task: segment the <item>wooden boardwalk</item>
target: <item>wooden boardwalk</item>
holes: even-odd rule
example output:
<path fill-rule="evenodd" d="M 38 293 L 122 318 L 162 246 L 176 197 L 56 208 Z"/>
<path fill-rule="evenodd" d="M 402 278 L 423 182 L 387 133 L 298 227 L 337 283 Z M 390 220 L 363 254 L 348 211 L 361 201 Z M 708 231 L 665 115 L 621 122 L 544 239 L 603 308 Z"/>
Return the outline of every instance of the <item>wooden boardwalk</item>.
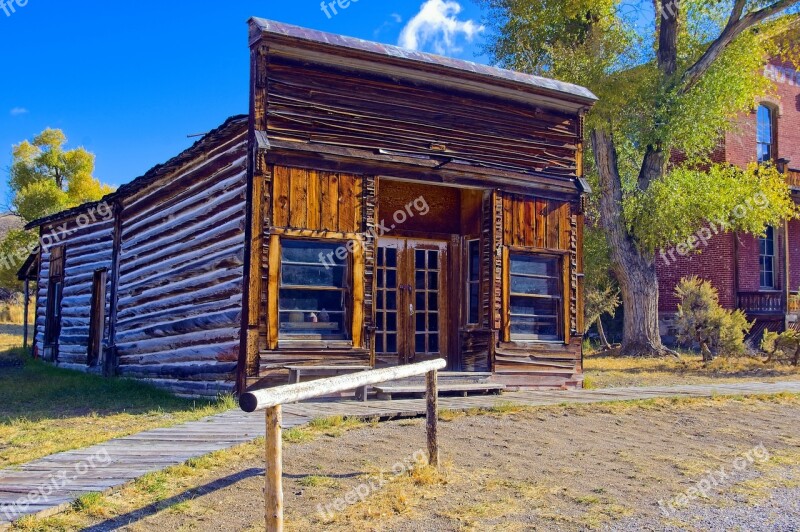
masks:
<path fill-rule="evenodd" d="M 248 414 L 238 411 L 231 411 L 201 420 L 167 428 L 151 430 L 82 449 L 59 453 L 19 466 L 0 470 L 0 529 L 7 527 L 10 522 L 28 514 L 44 516 L 60 512 L 85 493 L 109 491 L 145 474 L 183 463 L 189 459 L 251 441 L 265 432 L 263 414 Z M 500 396 L 440 397 L 440 408 L 456 410 L 486 408 L 505 403 L 530 406 L 538 406 L 679 397 L 701 397 L 787 393 L 800 393 L 800 381 L 775 383 L 744 383 L 567 391 L 527 391 L 511 392 Z M 310 402 L 284 406 L 284 428 L 300 426 L 315 418 L 337 416 L 390 419 L 425 415 L 424 399 L 403 400 L 359 402 L 351 401 Z"/>

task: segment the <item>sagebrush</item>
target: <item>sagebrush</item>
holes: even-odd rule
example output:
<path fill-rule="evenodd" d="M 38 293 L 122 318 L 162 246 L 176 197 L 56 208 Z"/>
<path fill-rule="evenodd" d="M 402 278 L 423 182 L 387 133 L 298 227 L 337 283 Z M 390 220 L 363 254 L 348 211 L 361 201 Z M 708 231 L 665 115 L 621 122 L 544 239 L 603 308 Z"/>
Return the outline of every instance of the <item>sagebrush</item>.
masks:
<path fill-rule="evenodd" d="M 683 278 L 676 287 L 675 293 L 680 301 L 675 324 L 678 341 L 685 346 L 700 348 L 705 361 L 711 361 L 716 355 L 739 356 L 747 354 L 745 338 L 752 328 L 753 324 L 747 320 L 746 315 L 740 310 L 729 310 L 722 307 L 719 302 L 719 293 L 709 282 L 695 277 Z"/>

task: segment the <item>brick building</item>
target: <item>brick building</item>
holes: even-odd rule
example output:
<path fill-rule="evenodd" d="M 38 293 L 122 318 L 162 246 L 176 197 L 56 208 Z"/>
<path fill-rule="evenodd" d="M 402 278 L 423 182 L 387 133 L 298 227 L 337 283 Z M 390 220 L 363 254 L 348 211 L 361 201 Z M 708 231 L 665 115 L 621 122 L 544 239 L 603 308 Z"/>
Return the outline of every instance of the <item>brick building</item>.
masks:
<path fill-rule="evenodd" d="M 800 286 L 800 220 L 793 220 L 779 227 L 770 228 L 765 237 L 722 232 L 713 223 L 699 233 L 699 253 L 680 254 L 677 250 L 667 250 L 656 257 L 660 288 L 659 310 L 662 324 L 662 333 L 669 337 L 669 321 L 676 311 L 678 302 L 673 290 L 681 278 L 694 275 L 710 281 L 719 291 L 721 304 L 728 309 L 741 308 L 756 324 L 752 333 L 757 336 L 766 328 L 777 330 L 797 324 L 798 304 L 798 290 Z M 774 95 L 760 99 L 752 111 L 742 117 L 738 128 L 723 139 L 713 159 L 744 167 L 753 162 L 771 161 L 786 174 L 796 202 L 800 203 L 800 70 L 788 63 L 770 61 L 763 74 L 773 80 L 776 87 Z M 759 208 L 758 197 L 741 208 Z"/>

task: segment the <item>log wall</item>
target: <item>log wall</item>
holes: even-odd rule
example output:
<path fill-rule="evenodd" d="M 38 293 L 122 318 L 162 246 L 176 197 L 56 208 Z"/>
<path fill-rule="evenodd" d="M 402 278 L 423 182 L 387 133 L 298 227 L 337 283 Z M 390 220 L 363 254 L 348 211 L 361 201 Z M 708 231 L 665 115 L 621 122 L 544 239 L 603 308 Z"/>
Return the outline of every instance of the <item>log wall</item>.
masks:
<path fill-rule="evenodd" d="M 244 206 L 247 177 L 247 118 L 229 121 L 185 153 L 119 190 L 106 204 L 86 206 L 79 213 L 40 227 L 45 242 L 51 241 L 64 246 L 65 271 L 57 365 L 72 369 L 101 372 L 102 362 L 91 368 L 87 366 L 93 274 L 100 269 L 108 271 L 104 332 L 106 370 L 112 374 L 141 379 L 183 395 L 212 396 L 234 389 L 241 334 L 244 250 Z M 51 250 L 46 248 L 41 253 L 35 338 L 37 349 L 44 347 Z M 97 219 L 85 224 L 87 214 Z"/>
<path fill-rule="evenodd" d="M 234 389 L 241 331 L 244 252 L 244 205 L 246 184 L 247 133 L 244 124 L 196 160 L 123 200 L 117 307 L 116 341 L 118 373 L 123 376 L 142 378 L 182 394 L 211 396 Z"/>
<path fill-rule="evenodd" d="M 64 246 L 64 282 L 62 300 L 62 313 L 57 362 L 59 366 L 71 369 L 87 369 L 89 331 L 93 277 L 95 270 L 110 270 L 112 257 L 113 223 L 110 207 L 104 205 L 99 212 L 94 210 L 94 219 L 73 217 L 42 229 L 43 242 Z M 40 351 L 44 345 L 45 318 L 49 285 L 51 246 L 46 246 L 42 251 L 36 306 L 37 310 L 35 344 Z M 110 308 L 109 291 L 110 285 L 106 286 L 106 317 Z M 104 325 L 103 341 L 108 341 L 108 318 Z"/>

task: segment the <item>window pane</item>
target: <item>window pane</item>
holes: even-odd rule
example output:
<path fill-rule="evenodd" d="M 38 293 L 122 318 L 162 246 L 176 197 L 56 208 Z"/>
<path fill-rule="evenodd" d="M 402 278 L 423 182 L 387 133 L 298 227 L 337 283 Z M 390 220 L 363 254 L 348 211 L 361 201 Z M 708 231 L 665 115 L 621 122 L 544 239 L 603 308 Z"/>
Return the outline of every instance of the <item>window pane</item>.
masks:
<path fill-rule="evenodd" d="M 560 277 L 561 271 L 561 260 L 553 257 L 544 257 L 528 254 L 512 254 L 510 258 L 510 279 L 511 287 L 510 306 L 511 338 L 525 340 L 560 340 L 563 334 L 561 325 L 563 321 L 562 303 L 563 297 Z"/>
<path fill-rule="evenodd" d="M 759 106 L 757 116 L 758 123 L 757 132 L 757 141 L 761 143 L 772 144 L 772 114 L 770 109 L 765 106 Z"/>
<path fill-rule="evenodd" d="M 479 284 L 469 284 L 469 323 L 473 324 L 478 323 L 479 317 Z"/>
<path fill-rule="evenodd" d="M 295 240 L 282 240 L 281 244 L 282 250 L 282 261 L 318 264 L 324 267 L 325 261 L 329 264 L 333 263 L 341 265 L 347 260 L 337 258 L 337 251 L 341 248 L 346 249 L 343 243 L 329 243 Z"/>
<path fill-rule="evenodd" d="M 468 280 L 473 281 L 479 280 L 480 264 L 480 240 L 474 240 L 469 242 L 469 273 Z"/>
<path fill-rule="evenodd" d="M 281 285 L 299 286 L 342 287 L 343 283 L 345 268 L 340 266 L 333 267 L 300 265 L 284 264 L 281 269 Z"/>
<path fill-rule="evenodd" d="M 347 260 L 336 259 L 336 253 L 345 245 L 340 243 L 313 242 L 287 239 L 282 241 L 281 288 L 279 292 L 279 336 L 307 340 L 343 340 L 349 338 L 347 303 L 349 295 L 347 289 Z"/>
<path fill-rule="evenodd" d="M 280 314 L 280 333 L 286 335 L 309 340 L 344 339 L 347 337 L 345 324 L 345 318 L 343 313 L 330 313 L 325 315 L 323 320 L 318 313 L 314 313 L 313 315 L 317 321 L 313 321 L 312 313 L 292 312 L 282 312 Z"/>
<path fill-rule="evenodd" d="M 522 255 L 518 254 L 511 257 L 511 273 L 555 277 L 559 277 L 559 260 L 555 258 L 547 258 L 537 257 L 530 255 Z"/>
<path fill-rule="evenodd" d="M 544 295 L 558 295 L 559 280 L 552 278 L 537 278 L 516 276 L 511 275 L 511 293 Z"/>
<path fill-rule="evenodd" d="M 511 296 L 511 304 L 512 322 L 515 315 L 542 316 L 553 316 L 557 317 L 559 313 L 559 300 L 553 299 L 534 298 L 517 296 Z"/>
<path fill-rule="evenodd" d="M 560 338 L 560 333 L 558 325 L 558 320 L 554 319 L 536 318 L 519 318 L 512 320 L 511 331 L 512 337 L 556 340 Z"/>

